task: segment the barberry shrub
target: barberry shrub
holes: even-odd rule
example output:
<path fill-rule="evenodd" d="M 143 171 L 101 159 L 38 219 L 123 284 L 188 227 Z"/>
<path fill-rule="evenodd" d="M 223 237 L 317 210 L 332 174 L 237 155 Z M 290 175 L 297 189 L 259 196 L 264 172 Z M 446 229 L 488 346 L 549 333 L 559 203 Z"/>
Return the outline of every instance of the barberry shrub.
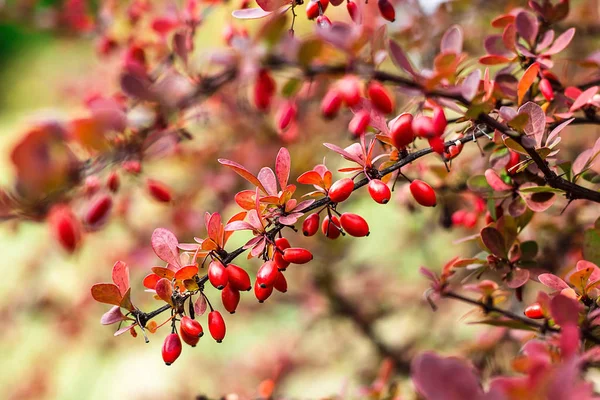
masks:
<path fill-rule="evenodd" d="M 158 259 L 130 255 L 114 263 L 112 271 L 99 264 L 93 267 L 113 282 L 93 284 L 90 296 L 111 307 L 100 317 L 103 325 L 117 325 L 115 335 L 162 337 L 162 361 L 170 366 L 213 340 L 215 353 L 235 342 L 241 326 L 228 330 L 244 312 L 257 314 L 269 303 L 283 301 L 304 273 L 316 277 L 295 291 L 307 307 L 317 308 L 311 289 L 328 298 L 335 313 L 348 316 L 375 346 L 383 361 L 374 383 L 362 389 L 360 396 L 401 399 L 397 377 L 410 374 L 413 392 L 426 399 L 596 399 L 592 381 L 585 375 L 600 363 L 600 190 L 600 139 L 594 126 L 600 125 L 600 52 L 585 48 L 585 32 L 574 25 L 569 0 L 534 0 L 494 16 L 480 36 L 472 25 L 433 26 L 425 19 L 411 21 L 409 2 L 383 0 L 368 2 L 261 0 L 237 4 L 221 35 L 225 46 L 208 54 L 196 48 L 204 29 L 212 29 L 210 12 L 232 7 L 220 2 L 153 2 L 133 0 L 123 5 L 101 0 L 95 9 L 80 1 L 65 1 L 57 14 L 57 24 L 76 34 L 98 33 L 98 56 L 116 63 L 118 90 L 87 95 L 82 113 L 69 120 L 49 120 L 34 125 L 11 150 L 17 183 L 1 193 L 3 220 L 46 222 L 55 244 L 67 254 L 76 253 L 112 221 L 130 222 L 140 198 L 170 214 L 144 237 Z M 334 281 L 349 272 L 330 268 L 339 247 L 377 247 L 375 226 L 352 205 L 364 199 L 383 215 L 404 207 L 421 215 L 418 237 L 392 256 L 397 268 L 421 272 L 425 296 L 406 296 L 410 288 L 385 288 L 387 276 L 373 285 L 379 262 L 367 259 L 352 284 L 364 286 L 359 303 L 384 304 L 381 309 L 360 310 Z M 445 305 L 452 300 L 466 304 L 468 323 L 488 326 L 487 335 L 459 348 L 445 348 L 447 355 L 436 354 L 416 337 L 402 349 L 393 349 L 377 335 L 374 323 L 378 315 L 407 304 L 427 304 L 417 318 L 436 322 L 439 333 L 450 336 L 460 322 Z M 194 176 L 187 187 L 179 180 L 165 181 L 151 164 L 160 156 L 186 159 L 189 168 L 178 174 Z M 411 265 L 411 248 L 425 248 L 429 252 L 457 252 L 445 265 Z M 273 397 L 284 369 L 295 364 L 287 358 L 279 370 L 248 392 L 263 398 Z M 436 223 L 463 237 L 441 249 L 431 243 Z M 419 22 L 436 31 L 426 45 L 413 37 Z M 145 264 L 143 278 L 130 282 L 130 266 Z M 409 227 L 401 222 L 380 236 L 392 237 Z M 142 289 L 159 304 L 150 308 L 140 294 Z M 200 213 L 195 201 L 200 198 L 213 209 Z M 312 154 L 322 161 L 307 165 Z"/>

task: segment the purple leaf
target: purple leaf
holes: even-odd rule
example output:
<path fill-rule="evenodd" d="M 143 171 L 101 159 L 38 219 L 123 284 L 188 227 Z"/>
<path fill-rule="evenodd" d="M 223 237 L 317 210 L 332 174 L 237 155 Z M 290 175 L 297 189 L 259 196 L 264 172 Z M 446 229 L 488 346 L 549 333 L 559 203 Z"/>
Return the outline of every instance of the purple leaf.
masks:
<path fill-rule="evenodd" d="M 458 25 L 453 25 L 445 32 L 442 38 L 441 43 L 441 53 L 449 52 L 459 54 L 462 52 L 463 44 L 463 34 L 461 29 Z"/>
<path fill-rule="evenodd" d="M 194 311 L 197 317 L 198 317 L 202 316 L 205 312 L 207 308 L 207 303 L 203 295 L 200 295 L 196 301 L 194 303 Z"/>
<path fill-rule="evenodd" d="M 529 116 L 529 119 L 524 129 L 525 134 L 529 135 L 534 137 L 538 146 L 541 146 L 541 141 L 543 137 L 545 130 L 546 122 L 546 118 L 545 114 L 543 110 L 540 106 L 535 103 L 531 102 L 527 102 L 522 106 L 518 109 L 518 113 L 526 112 Z"/>
<path fill-rule="evenodd" d="M 122 90 L 128 95 L 132 97 L 144 100 L 154 100 L 154 96 L 152 92 L 150 87 L 151 83 L 146 77 L 142 77 L 131 73 L 123 73 L 120 78 L 120 85 Z"/>
<path fill-rule="evenodd" d="M 417 76 L 417 74 L 414 70 L 407 56 L 401 47 L 394 41 L 390 40 L 389 42 L 390 52 L 391 58 L 395 65 L 403 70 L 413 76 Z"/>
<path fill-rule="evenodd" d="M 461 90 L 463 97 L 470 101 L 474 98 L 477 93 L 478 92 L 481 78 L 481 70 L 477 69 L 472 71 L 462 83 Z"/>
<path fill-rule="evenodd" d="M 298 212 L 296 213 L 292 213 L 285 216 L 280 217 L 278 220 L 281 224 L 288 225 L 292 225 L 296 223 L 299 218 L 304 214 L 302 213 Z"/>
<path fill-rule="evenodd" d="M 537 51 L 542 51 L 550 45 L 554 39 L 555 34 L 553 30 L 548 30 L 544 35 L 537 45 L 536 48 Z"/>
<path fill-rule="evenodd" d="M 572 173 L 574 177 L 578 175 L 585 170 L 593 154 L 593 149 L 588 149 L 580 153 L 577 157 L 573 163 L 572 168 Z"/>
<path fill-rule="evenodd" d="M 553 274 L 547 273 L 538 275 L 538 280 L 544 285 L 552 289 L 559 291 L 569 288 L 568 284 L 563 280 L 557 276 Z"/>
<path fill-rule="evenodd" d="M 286 148 L 282 147 L 279 151 L 276 158 L 275 170 L 280 186 L 282 190 L 286 188 L 289 179 L 291 163 L 291 160 L 289 152 Z"/>
<path fill-rule="evenodd" d="M 294 207 L 293 211 L 299 212 L 304 210 L 306 208 L 313 204 L 316 201 L 313 199 L 309 199 L 311 200 L 305 200 L 299 203 Z"/>
<path fill-rule="evenodd" d="M 115 338 L 117 336 L 123 335 L 122 334 L 129 331 L 137 326 L 137 323 L 135 323 L 129 326 L 126 326 L 120 329 L 114 333 Z"/>
<path fill-rule="evenodd" d="M 235 10 L 232 12 L 232 16 L 239 19 L 258 19 L 263 18 L 271 14 L 271 11 L 266 11 L 260 8 L 248 8 L 246 9 Z"/>
<path fill-rule="evenodd" d="M 517 31 L 521 37 L 525 39 L 530 45 L 534 43 L 539 29 L 539 24 L 536 17 L 530 13 L 525 11 L 522 11 L 517 14 L 515 22 Z"/>
<path fill-rule="evenodd" d="M 100 321 L 102 325 L 108 325 L 116 323 L 124 320 L 127 319 L 123 314 L 119 306 L 114 306 L 107 312 L 101 317 L 101 321 Z"/>
<path fill-rule="evenodd" d="M 499 110 L 499 113 L 502 118 L 507 122 L 513 120 L 517 115 L 517 111 L 510 107 L 506 106 L 502 106 Z"/>
<path fill-rule="evenodd" d="M 531 210 L 535 212 L 543 212 L 552 206 L 556 199 L 555 193 L 551 192 L 544 192 L 524 193 L 519 191 L 520 196 L 521 196 Z M 537 186 L 532 183 L 526 183 L 520 186 L 521 189 Z"/>
<path fill-rule="evenodd" d="M 156 228 L 152 235 L 151 245 L 155 253 L 161 260 L 180 268 L 181 264 L 179 258 L 178 241 L 175 235 L 169 230 L 162 228 Z"/>
<path fill-rule="evenodd" d="M 491 35 L 487 37 L 484 42 L 484 46 L 487 53 L 491 55 L 497 55 L 509 57 L 514 54 L 511 50 L 507 49 L 505 45 L 503 40 L 502 35 L 496 34 L 498 35 Z"/>
<path fill-rule="evenodd" d="M 565 49 L 573 39 L 575 32 L 575 28 L 570 28 L 558 37 L 547 51 L 544 52 L 544 55 L 553 55 L 558 53 Z"/>
<path fill-rule="evenodd" d="M 245 221 L 234 221 L 229 223 L 225 226 L 225 230 L 228 231 L 251 230 L 254 230 L 254 227 L 249 223 Z"/>
<path fill-rule="evenodd" d="M 568 125 L 576 118 L 572 118 L 568 120 L 563 122 L 552 130 L 548 136 L 547 141 L 549 143 L 551 143 L 554 138 Z"/>
<path fill-rule="evenodd" d="M 558 295 L 553 297 L 550 303 L 550 312 L 553 318 L 557 324 L 562 325 L 575 324 L 576 326 L 579 318 L 580 304 L 575 300 L 566 296 L 562 295 Z"/>
<path fill-rule="evenodd" d="M 483 228 L 480 234 L 482 240 L 484 244 L 491 253 L 499 257 L 503 258 L 507 258 L 507 252 L 503 235 L 495 228 L 491 227 Z"/>
<path fill-rule="evenodd" d="M 485 174 L 486 180 L 491 187 L 496 191 L 505 191 L 512 190 L 512 186 L 505 183 L 496 172 L 492 169 L 486 169 Z"/>
<path fill-rule="evenodd" d="M 267 167 L 263 167 L 259 172 L 257 176 L 258 179 L 266 190 L 267 194 L 272 195 L 276 195 L 278 191 L 277 188 L 277 183 L 275 175 L 272 169 Z"/>
<path fill-rule="evenodd" d="M 187 35 L 186 31 L 180 31 L 175 33 L 172 40 L 172 45 L 174 51 L 187 65 L 188 57 Z"/>
<path fill-rule="evenodd" d="M 341 155 L 348 160 L 353 161 L 357 163 L 362 165 L 362 160 L 349 153 L 345 150 L 336 145 L 328 143 L 324 143 L 324 146 L 337 153 Z"/>
<path fill-rule="evenodd" d="M 527 270 L 519 268 L 515 268 L 510 274 L 510 280 L 506 283 L 509 288 L 515 289 L 522 286 L 526 284 L 530 276 L 530 272 Z"/>

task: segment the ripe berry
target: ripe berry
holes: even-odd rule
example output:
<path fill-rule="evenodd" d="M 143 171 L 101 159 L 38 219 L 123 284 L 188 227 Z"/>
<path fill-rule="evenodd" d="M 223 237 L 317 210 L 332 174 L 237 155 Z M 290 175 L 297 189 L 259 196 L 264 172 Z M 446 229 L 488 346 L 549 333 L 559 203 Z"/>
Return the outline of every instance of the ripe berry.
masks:
<path fill-rule="evenodd" d="M 302 227 L 302 231 L 305 237 L 306 236 L 311 236 L 315 235 L 318 230 L 319 227 L 320 217 L 318 213 L 311 213 L 304 221 Z"/>
<path fill-rule="evenodd" d="M 112 199 L 109 195 L 102 195 L 92 202 L 84 218 L 85 222 L 89 225 L 94 225 L 100 222 L 106 218 L 110 212 L 113 204 Z"/>
<path fill-rule="evenodd" d="M 406 113 L 399 116 L 393 123 L 390 130 L 390 135 L 393 143 L 396 148 L 401 149 L 407 146 L 414 141 L 415 137 L 414 132 L 412 128 L 412 124 L 413 118 L 412 114 Z"/>
<path fill-rule="evenodd" d="M 211 311 L 208 316 L 208 320 L 209 330 L 212 337 L 218 342 L 216 343 L 221 343 L 226 333 L 226 327 L 222 316 L 219 311 Z"/>
<path fill-rule="evenodd" d="M 270 106 L 273 96 L 276 90 L 276 84 L 269 71 L 265 69 L 261 69 L 258 74 L 256 82 L 254 89 L 254 99 L 255 105 L 259 110 L 264 111 L 268 110 Z"/>
<path fill-rule="evenodd" d="M 320 228 L 325 236 L 330 239 L 336 239 L 340 236 L 341 232 L 340 227 L 341 226 L 339 220 L 336 216 L 332 216 L 330 221 L 330 216 L 326 216 Z"/>
<path fill-rule="evenodd" d="M 226 287 L 229 281 L 229 276 L 228 271 L 225 267 L 221 262 L 217 260 L 213 260 L 209 265 L 208 270 L 208 274 L 209 280 L 214 287 L 220 290 Z"/>
<path fill-rule="evenodd" d="M 137 175 L 141 173 L 141 163 L 137 160 L 127 160 L 122 163 L 122 166 L 125 171 L 133 175 Z"/>
<path fill-rule="evenodd" d="M 378 6 L 381 14 L 383 18 L 391 22 L 395 22 L 395 11 L 393 5 L 387 0 L 378 0 Z"/>
<path fill-rule="evenodd" d="M 428 142 L 434 152 L 440 154 L 440 155 L 444 154 L 445 149 L 445 145 L 443 139 L 440 137 L 433 137 L 428 139 Z"/>
<path fill-rule="evenodd" d="M 430 138 L 435 136 L 435 129 L 433 121 L 431 117 L 422 115 L 413 119 L 412 126 L 413 131 L 416 136 L 426 138 Z"/>
<path fill-rule="evenodd" d="M 411 193 L 416 201 L 421 205 L 427 207 L 435 207 L 437 202 L 436 201 L 436 196 L 435 192 L 430 185 L 420 180 L 413 180 L 410 185 L 410 189 Z"/>
<path fill-rule="evenodd" d="M 393 111 L 395 106 L 393 99 L 385 87 L 380 83 L 376 81 L 371 81 L 368 86 L 367 90 L 367 94 L 373 105 L 376 109 L 385 114 L 389 114 Z"/>
<path fill-rule="evenodd" d="M 368 224 L 365 219 L 358 215 L 353 213 L 343 213 L 340 218 L 341 225 L 344 230 L 350 235 L 356 237 L 361 237 L 368 236 L 370 232 Z"/>
<path fill-rule="evenodd" d="M 256 279 L 256 283 L 260 285 L 260 287 L 264 288 L 272 286 L 276 279 L 278 270 L 277 265 L 274 261 L 267 261 L 258 269 Z M 284 260 L 285 258 L 285 252 L 284 254 Z M 284 252 L 288 250 L 286 249 Z"/>
<path fill-rule="evenodd" d="M 328 195 L 332 202 L 338 203 L 346 200 L 351 195 L 354 188 L 354 183 L 352 179 L 348 178 L 343 178 L 333 183 L 328 192 Z"/>
<path fill-rule="evenodd" d="M 180 328 L 182 332 L 184 332 L 190 336 L 195 337 L 199 337 L 203 336 L 203 328 L 199 322 L 187 316 L 183 316 L 180 322 Z"/>
<path fill-rule="evenodd" d="M 180 330 L 180 332 L 181 340 L 187 344 L 192 347 L 196 346 L 200 339 L 200 337 L 198 336 L 194 336 L 190 335 L 183 330 Z"/>
<path fill-rule="evenodd" d="M 321 28 L 323 28 L 331 26 L 331 22 L 329 18 L 328 17 L 324 15 L 321 15 L 317 17 L 316 21 L 317 25 Z"/>
<path fill-rule="evenodd" d="M 360 83 L 357 77 L 353 75 L 347 75 L 341 79 L 337 82 L 336 87 L 344 102 L 348 107 L 352 107 L 356 106 L 360 103 L 361 99 L 360 88 Z"/>
<path fill-rule="evenodd" d="M 451 217 L 452 223 L 453 225 L 458 226 L 463 224 L 467 211 L 462 209 L 454 212 Z"/>
<path fill-rule="evenodd" d="M 348 0 L 346 5 L 348 13 L 354 23 L 360 23 L 360 12 L 357 5 L 354 1 L 350 0 Z"/>
<path fill-rule="evenodd" d="M 544 78 L 540 81 L 539 85 L 539 89 L 542 94 L 547 101 L 552 101 L 554 98 L 554 91 L 551 84 L 549 80 Z"/>
<path fill-rule="evenodd" d="M 380 204 L 384 204 L 388 203 L 391 197 L 391 191 L 389 187 L 382 181 L 378 179 L 374 179 L 369 182 L 368 187 L 368 191 L 373 200 Z"/>
<path fill-rule="evenodd" d="M 164 341 L 162 349 L 162 357 L 164 361 L 167 366 L 171 365 L 180 355 L 182 350 L 182 343 L 177 333 L 172 333 L 167 335 Z"/>
<path fill-rule="evenodd" d="M 463 146 L 462 142 L 457 145 L 453 145 L 449 146 L 445 154 L 446 158 L 450 160 L 458 156 L 461 153 Z"/>
<path fill-rule="evenodd" d="M 433 125 L 433 131 L 436 136 L 441 136 L 444 134 L 447 124 L 447 120 L 443 108 L 437 106 L 434 110 L 432 119 Z"/>
<path fill-rule="evenodd" d="M 110 191 L 114 193 L 118 191 L 120 185 L 120 181 L 119 176 L 116 171 L 112 171 L 109 175 L 107 179 L 107 186 Z"/>
<path fill-rule="evenodd" d="M 323 98 L 321 104 L 321 110 L 322 114 L 325 118 L 330 119 L 334 118 L 340 110 L 342 103 L 342 98 L 340 94 L 337 90 L 333 89 L 329 89 Z"/>
<path fill-rule="evenodd" d="M 325 12 L 329 4 L 329 0 L 308 0 L 306 8 L 306 14 L 308 19 L 311 20 L 316 18 L 320 15 Z M 319 2 L 320 4 L 321 10 L 319 10 Z"/>
<path fill-rule="evenodd" d="M 285 130 L 296 117 L 297 109 L 295 103 L 291 102 L 292 101 L 287 101 L 280 106 L 277 119 L 277 123 L 278 127 L 281 131 Z"/>
<path fill-rule="evenodd" d="M 259 285 L 256 281 L 254 287 L 254 292 L 257 299 L 258 299 L 259 303 L 263 303 L 272 294 L 273 290 L 273 286 L 269 286 L 264 288 Z"/>
<path fill-rule="evenodd" d="M 284 250 L 283 257 L 284 260 L 295 264 L 304 264 L 309 262 L 314 258 L 311 252 L 303 248 L 289 248 Z"/>
<path fill-rule="evenodd" d="M 540 304 L 538 303 L 534 303 L 529 306 L 525 308 L 524 313 L 528 318 L 535 319 L 540 319 L 544 318 L 544 316 L 542 308 Z"/>
<path fill-rule="evenodd" d="M 284 250 L 290 247 L 290 244 L 286 237 L 276 238 L 275 243 L 276 248 L 275 250 L 273 260 L 276 264 L 279 270 L 284 270 L 288 267 L 290 263 L 284 260 L 282 256 Z"/>
<path fill-rule="evenodd" d="M 364 110 L 362 110 L 357 113 L 353 117 L 348 126 L 350 132 L 357 137 L 365 133 L 366 130 L 369 125 L 370 121 L 370 113 Z"/>
<path fill-rule="evenodd" d="M 227 311 L 231 314 L 235 313 L 240 300 L 240 291 L 232 287 L 232 285 L 228 285 L 221 291 L 221 297 L 223 305 Z"/>
<path fill-rule="evenodd" d="M 248 273 L 245 270 L 234 264 L 229 264 L 227 267 L 228 278 L 229 284 L 231 284 L 233 289 L 234 288 L 240 291 L 249 291 L 252 287 Z"/>
<path fill-rule="evenodd" d="M 472 228 L 476 225 L 478 216 L 477 213 L 473 212 L 469 212 L 464 215 L 463 221 L 463 225 L 467 228 Z"/>
<path fill-rule="evenodd" d="M 49 216 L 49 224 L 52 234 L 64 249 L 70 253 L 74 252 L 81 239 L 81 228 L 80 223 L 69 207 L 60 205 L 62 206 L 57 206 L 52 209 Z"/>
<path fill-rule="evenodd" d="M 287 283 L 286 279 L 284 275 L 280 270 L 277 275 L 277 277 L 274 283 L 273 288 L 279 291 L 280 292 L 285 293 L 287 290 Z"/>
<path fill-rule="evenodd" d="M 147 188 L 149 193 L 156 201 L 168 203 L 172 200 L 172 196 L 171 191 L 169 187 L 163 183 L 152 179 L 148 179 L 146 183 Z"/>

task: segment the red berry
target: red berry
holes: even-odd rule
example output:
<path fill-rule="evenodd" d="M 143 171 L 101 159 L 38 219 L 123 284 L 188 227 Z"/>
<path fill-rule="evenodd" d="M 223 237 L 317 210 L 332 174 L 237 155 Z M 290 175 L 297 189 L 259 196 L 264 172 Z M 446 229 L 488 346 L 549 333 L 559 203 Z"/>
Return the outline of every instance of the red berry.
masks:
<path fill-rule="evenodd" d="M 165 338 L 162 349 L 162 357 L 164 361 L 167 366 L 171 365 L 180 355 L 182 350 L 182 345 L 181 341 L 179 337 L 176 333 L 171 333 Z"/>
<path fill-rule="evenodd" d="M 378 6 L 381 14 L 383 18 L 391 22 L 395 22 L 395 10 L 392 4 L 387 0 L 378 0 Z"/>
<path fill-rule="evenodd" d="M 63 248 L 70 253 L 72 253 L 76 250 L 81 238 L 81 228 L 80 223 L 69 207 L 65 205 L 60 205 L 52 208 L 49 215 L 49 224 L 52 234 Z"/>
<path fill-rule="evenodd" d="M 306 12 L 307 18 L 310 20 L 317 18 L 320 15 L 325 12 L 329 4 L 329 0 L 307 0 Z M 321 11 L 319 8 L 319 2 L 320 3 Z"/>
<path fill-rule="evenodd" d="M 190 336 L 195 337 L 201 337 L 203 334 L 203 328 L 199 322 L 187 316 L 183 316 L 180 322 L 180 329 L 184 332 Z"/>
<path fill-rule="evenodd" d="M 278 272 L 277 264 L 273 261 L 267 261 L 258 269 L 256 279 L 256 283 L 260 285 L 263 289 L 267 287 L 272 286 L 277 276 L 277 270 Z M 286 249 L 284 252 L 288 250 Z"/>
<path fill-rule="evenodd" d="M 147 188 L 149 193 L 156 201 L 168 203 L 172 200 L 172 196 L 171 191 L 169 187 L 163 183 L 152 179 L 148 179 L 146 183 Z"/>
<path fill-rule="evenodd" d="M 232 314 L 235 313 L 240 300 L 240 291 L 232 287 L 232 285 L 228 285 L 221 291 L 221 297 L 223 305 L 228 312 Z"/>
<path fill-rule="evenodd" d="M 209 280 L 214 287 L 220 290 L 226 287 L 229 281 L 229 277 L 228 270 L 221 262 L 217 260 L 213 260 L 209 265 L 208 270 L 208 276 Z"/>
<path fill-rule="evenodd" d="M 106 218 L 110 212 L 113 204 L 112 199 L 109 195 L 102 195 L 92 202 L 84 218 L 85 222 L 89 225 L 94 225 L 100 222 Z"/>
<path fill-rule="evenodd" d="M 252 288 L 249 275 L 245 270 L 234 264 L 228 264 L 227 269 L 229 284 L 231 284 L 233 289 L 234 288 L 240 291 L 247 291 Z"/>
<path fill-rule="evenodd" d="M 277 277 L 274 283 L 273 288 L 279 291 L 280 292 L 285 293 L 287 290 L 287 283 L 286 279 L 284 275 L 280 270 L 277 275 Z"/>
<path fill-rule="evenodd" d="M 413 119 L 412 126 L 413 131 L 416 136 L 426 138 L 430 138 L 435 136 L 435 129 L 433 121 L 431 117 L 421 115 Z"/>
<path fill-rule="evenodd" d="M 217 343 L 221 343 L 226 333 L 226 327 L 222 316 L 219 311 L 211 311 L 208 316 L 208 324 L 211 335 L 217 342 Z"/>
<path fill-rule="evenodd" d="M 269 286 L 264 288 L 259 285 L 256 281 L 254 287 L 254 292 L 257 299 L 258 299 L 259 303 L 263 303 L 272 294 L 273 290 L 273 286 Z"/>
<path fill-rule="evenodd" d="M 276 83 L 267 69 L 261 69 L 258 74 L 256 82 L 254 89 L 254 99 L 255 105 L 259 110 L 264 111 L 268 110 L 270 106 L 271 102 L 276 90 Z"/>
<path fill-rule="evenodd" d="M 360 85 L 359 81 L 357 77 L 353 75 L 348 75 L 343 78 L 337 82 L 336 87 L 344 102 L 348 107 L 352 107 L 357 106 L 360 102 L 361 98 L 360 91 Z"/>
<path fill-rule="evenodd" d="M 323 233 L 327 238 L 332 239 L 336 239 L 340 236 L 341 232 L 340 227 L 341 226 L 339 220 L 336 216 L 331 216 L 331 221 L 328 215 L 323 221 L 321 228 Z"/>
<path fill-rule="evenodd" d="M 273 260 L 276 263 L 279 270 L 284 270 L 288 267 L 290 263 L 284 260 L 282 256 L 284 250 L 290 247 L 290 244 L 286 237 L 276 238 L 275 243 L 276 248 L 275 250 Z"/>
<path fill-rule="evenodd" d="M 446 158 L 448 159 L 452 159 L 458 156 L 462 150 L 464 144 L 460 143 L 457 145 L 453 145 L 449 146 L 445 154 Z"/>
<path fill-rule="evenodd" d="M 360 23 L 360 12 L 357 5 L 354 1 L 350 0 L 348 0 L 346 5 L 348 13 L 354 23 Z"/>
<path fill-rule="evenodd" d="M 201 338 L 198 336 L 193 336 L 187 333 L 183 330 L 180 330 L 180 332 L 181 340 L 187 344 L 192 347 L 195 347 Z"/>
<path fill-rule="evenodd" d="M 321 15 L 317 17 L 316 21 L 317 25 L 321 28 L 323 28 L 331 26 L 331 22 L 329 18 L 328 17 L 324 15 Z"/>
<path fill-rule="evenodd" d="M 306 236 L 311 236 L 315 235 L 318 230 L 319 227 L 320 217 L 318 213 L 311 213 L 304 221 L 302 227 L 302 231 L 305 237 Z"/>
<path fill-rule="evenodd" d="M 380 83 L 376 81 L 371 81 L 368 86 L 367 90 L 367 94 L 373 105 L 376 109 L 385 114 L 393 112 L 395 106 L 393 99 L 385 87 Z"/>
<path fill-rule="evenodd" d="M 440 137 L 433 137 L 428 139 L 428 142 L 434 152 L 440 154 L 440 155 L 444 154 L 445 148 L 444 140 Z"/>
<path fill-rule="evenodd" d="M 277 121 L 278 128 L 282 131 L 286 129 L 295 118 L 296 117 L 297 109 L 295 103 L 290 101 L 286 101 L 280 106 Z"/>
<path fill-rule="evenodd" d="M 370 122 L 370 113 L 364 110 L 360 110 L 360 111 L 356 113 L 350 122 L 348 128 L 350 132 L 354 135 L 358 137 L 363 134 L 364 134 Z"/>
<path fill-rule="evenodd" d="M 133 175 L 138 175 L 141 171 L 141 163 L 137 160 L 127 160 L 122 163 L 122 166 L 125 171 Z"/>
<path fill-rule="evenodd" d="M 435 207 L 437 202 L 436 201 L 436 196 L 435 192 L 430 185 L 420 180 L 413 180 L 410 185 L 410 189 L 411 193 L 416 201 L 421 205 L 427 207 Z"/>
<path fill-rule="evenodd" d="M 542 94 L 547 101 L 552 101 L 554 98 L 554 91 L 551 84 L 549 80 L 544 78 L 540 81 L 539 85 L 539 89 Z"/>
<path fill-rule="evenodd" d="M 512 175 L 516 174 L 516 172 L 517 168 L 513 168 L 520 162 L 520 154 L 516 152 L 509 150 L 509 160 L 506 166 L 507 174 Z"/>
<path fill-rule="evenodd" d="M 285 260 L 291 263 L 298 264 L 304 264 L 309 262 L 314 258 L 311 252 L 303 248 L 289 248 L 284 250 L 283 256 L 284 260 Z"/>
<path fill-rule="evenodd" d="M 100 182 L 97 176 L 88 176 L 85 180 L 83 189 L 85 193 L 86 196 L 90 196 L 96 193 L 97 193 L 100 188 Z"/>
<path fill-rule="evenodd" d="M 414 141 L 415 137 L 412 127 L 413 115 L 408 113 L 405 113 L 396 118 L 391 127 L 390 131 L 390 135 L 393 143 L 396 148 L 400 149 L 404 148 Z"/>
<path fill-rule="evenodd" d="M 352 236 L 357 237 L 363 237 L 369 235 L 369 228 L 368 224 L 365 219 L 358 215 L 353 213 L 343 213 L 340 218 L 341 225 L 345 232 Z"/>
<path fill-rule="evenodd" d="M 465 216 L 467 212 L 466 211 L 461 209 L 454 212 L 451 217 L 452 223 L 453 225 L 458 226 L 463 224 L 465 217 Z"/>
<path fill-rule="evenodd" d="M 447 120 L 443 108 L 440 107 L 436 107 L 433 112 L 432 123 L 433 121 L 433 131 L 436 136 L 441 136 L 444 134 L 447 124 Z"/>
<path fill-rule="evenodd" d="M 329 89 L 323 98 L 321 104 L 321 110 L 322 114 L 325 118 L 330 119 L 334 118 L 340 110 L 342 103 L 342 98 L 339 92 L 334 89 Z"/>
<path fill-rule="evenodd" d="M 535 319 L 540 319 L 544 318 L 544 316 L 542 308 L 540 304 L 538 303 L 534 303 L 529 306 L 525 308 L 524 313 L 528 318 Z"/>
<path fill-rule="evenodd" d="M 391 191 L 389 187 L 382 181 L 378 179 L 374 179 L 369 182 L 368 187 L 368 191 L 373 200 L 380 204 L 384 204 L 388 203 L 391 198 Z"/>
<path fill-rule="evenodd" d="M 339 203 L 344 201 L 349 198 L 352 193 L 354 189 L 354 183 L 352 179 L 348 178 L 343 178 L 333 183 L 328 192 L 328 195 L 332 202 Z"/>
<path fill-rule="evenodd" d="M 475 212 L 469 212 L 471 213 L 466 213 L 463 219 L 463 225 L 467 228 L 472 228 L 476 225 L 478 216 Z"/>
<path fill-rule="evenodd" d="M 107 179 L 107 186 L 110 191 L 114 193 L 118 191 L 120 185 L 120 181 L 119 176 L 116 171 L 112 171 L 109 175 Z"/>

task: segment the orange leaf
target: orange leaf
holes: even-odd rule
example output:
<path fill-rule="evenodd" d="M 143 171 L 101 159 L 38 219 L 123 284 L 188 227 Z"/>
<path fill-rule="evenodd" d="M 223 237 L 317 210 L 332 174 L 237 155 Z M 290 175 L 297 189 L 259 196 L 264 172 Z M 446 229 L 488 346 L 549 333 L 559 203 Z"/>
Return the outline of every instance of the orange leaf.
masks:
<path fill-rule="evenodd" d="M 152 267 L 151 270 L 157 275 L 161 278 L 166 278 L 170 280 L 174 278 L 174 273 L 172 270 L 162 267 Z"/>
<path fill-rule="evenodd" d="M 198 266 L 196 265 L 187 265 L 189 266 L 185 266 L 179 270 L 175 273 L 174 278 L 178 280 L 184 280 L 193 278 L 198 272 Z"/>
<path fill-rule="evenodd" d="M 92 286 L 91 291 L 92 297 L 97 301 L 102 303 L 114 305 L 119 306 L 121 305 L 122 296 L 120 290 L 116 285 L 107 283 L 100 283 Z"/>
<path fill-rule="evenodd" d="M 539 71 L 540 67 L 538 63 L 533 63 L 525 72 L 518 84 L 518 104 L 521 105 L 524 97 L 536 78 Z"/>
<path fill-rule="evenodd" d="M 171 297 L 173 293 L 173 288 L 170 280 L 165 278 L 161 278 L 157 283 L 155 288 L 157 296 L 164 301 L 172 305 L 172 301 Z"/>

